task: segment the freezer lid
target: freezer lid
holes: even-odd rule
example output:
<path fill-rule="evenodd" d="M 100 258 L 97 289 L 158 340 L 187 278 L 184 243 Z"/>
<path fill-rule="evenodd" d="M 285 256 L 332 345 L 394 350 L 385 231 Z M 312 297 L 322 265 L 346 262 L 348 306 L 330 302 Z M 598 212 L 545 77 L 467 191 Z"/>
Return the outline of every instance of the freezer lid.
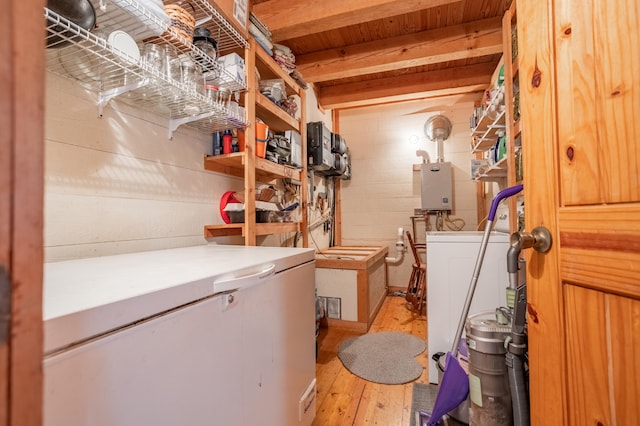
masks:
<path fill-rule="evenodd" d="M 244 276 L 267 269 L 277 273 L 304 263 L 313 262 L 315 257 L 313 249 L 212 245 L 200 246 L 46 263 L 44 267 L 43 318 L 45 354 L 50 352 L 124 326 L 214 294 L 214 282 L 220 277 Z"/>

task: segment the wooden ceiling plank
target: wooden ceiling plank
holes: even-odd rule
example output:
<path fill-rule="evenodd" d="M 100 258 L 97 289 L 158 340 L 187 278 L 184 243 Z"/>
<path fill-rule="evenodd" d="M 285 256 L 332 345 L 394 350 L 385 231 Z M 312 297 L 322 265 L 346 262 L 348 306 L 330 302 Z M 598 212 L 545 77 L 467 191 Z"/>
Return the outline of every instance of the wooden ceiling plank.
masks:
<path fill-rule="evenodd" d="M 348 100 L 331 106 L 333 111 L 350 108 L 365 107 L 375 105 L 394 103 L 428 99 L 446 97 L 444 96 L 466 95 L 472 93 L 476 93 L 481 94 L 486 88 L 486 83 L 481 84 L 476 84 L 465 86 L 447 88 L 425 92 L 418 92 L 405 95 L 394 95 L 375 99 L 353 100 Z"/>
<path fill-rule="evenodd" d="M 456 94 L 473 92 L 485 89 L 489 83 L 495 67 L 495 63 L 485 63 L 474 65 L 395 77 L 390 77 L 347 84 L 323 87 L 318 89 L 318 102 L 326 109 L 337 109 L 403 100 L 415 99 L 445 94 Z"/>
<path fill-rule="evenodd" d="M 330 49 L 298 56 L 296 60 L 297 68 L 308 82 L 319 82 L 394 70 L 495 54 L 502 52 L 501 18 L 497 17 L 438 29 L 420 32 L 372 42 L 368 42 L 336 49 Z"/>
<path fill-rule="evenodd" d="M 326 0 L 315 2 L 297 2 L 289 0 L 270 0 L 253 6 L 252 12 L 264 23 L 268 26 L 272 33 L 272 40 L 276 42 L 366 22 L 391 16 L 395 16 L 459 2 L 462 0 Z"/>

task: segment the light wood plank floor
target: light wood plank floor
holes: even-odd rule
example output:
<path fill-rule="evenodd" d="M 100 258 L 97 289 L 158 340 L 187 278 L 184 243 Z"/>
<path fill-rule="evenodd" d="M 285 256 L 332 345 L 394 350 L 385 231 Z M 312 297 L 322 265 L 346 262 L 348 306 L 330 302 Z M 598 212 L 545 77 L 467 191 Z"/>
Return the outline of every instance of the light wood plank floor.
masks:
<path fill-rule="evenodd" d="M 317 413 L 313 425 L 318 426 L 376 425 L 387 426 L 410 426 L 412 383 L 401 385 L 385 385 L 369 382 L 354 375 L 345 368 L 337 356 L 339 344 L 346 338 L 359 335 L 356 333 L 335 328 L 321 328 L 319 336 L 319 352 L 316 366 L 317 386 Z M 407 309 L 404 297 L 388 295 L 369 332 L 394 331 L 409 333 L 426 340 L 427 326 L 426 317 Z M 417 382 L 428 383 L 428 356 L 426 350 L 416 358 L 424 367 L 423 373 Z"/>

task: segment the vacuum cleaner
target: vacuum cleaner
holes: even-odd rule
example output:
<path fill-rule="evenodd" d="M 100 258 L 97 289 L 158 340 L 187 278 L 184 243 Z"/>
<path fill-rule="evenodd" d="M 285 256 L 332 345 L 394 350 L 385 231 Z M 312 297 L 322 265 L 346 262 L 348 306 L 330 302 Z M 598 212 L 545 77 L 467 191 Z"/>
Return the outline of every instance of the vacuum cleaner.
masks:
<path fill-rule="evenodd" d="M 492 313 L 482 313 L 469 317 L 466 326 L 467 344 L 469 348 L 469 375 L 471 400 L 469 412 L 470 426 L 530 426 L 528 374 L 526 311 L 527 307 L 525 261 L 519 257 L 522 249 L 533 248 L 543 253 L 550 249 L 551 237 L 545 228 L 535 228 L 532 233 L 516 232 L 511 235 L 510 246 L 507 252 L 507 268 L 509 276 L 509 286 L 507 290 L 507 306 L 496 309 L 492 318 L 487 319 Z"/>
<path fill-rule="evenodd" d="M 496 213 L 498 205 L 502 200 L 517 194 L 522 191 L 524 185 L 516 185 L 499 192 L 493 199 L 472 275 L 463 309 L 451 350 L 446 355 L 443 374 L 436 397 L 433 409 L 430 413 L 418 412 L 418 425 L 434 426 L 441 424 L 443 416 L 455 409 L 466 400 L 470 390 L 470 382 L 466 372 L 460 364 L 457 358 L 463 331 L 477 284 Z"/>

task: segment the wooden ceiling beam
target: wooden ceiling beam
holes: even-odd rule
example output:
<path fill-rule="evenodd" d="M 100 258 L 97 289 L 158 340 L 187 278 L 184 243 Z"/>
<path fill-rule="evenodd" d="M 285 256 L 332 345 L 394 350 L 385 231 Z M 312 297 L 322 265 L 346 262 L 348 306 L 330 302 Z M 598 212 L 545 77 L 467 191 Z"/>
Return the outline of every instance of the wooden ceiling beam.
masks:
<path fill-rule="evenodd" d="M 332 49 L 296 56 L 296 67 L 308 82 L 320 82 L 400 69 L 501 53 L 503 48 L 502 41 L 501 18 L 496 17 L 453 26 L 348 46 L 342 48 Z"/>
<path fill-rule="evenodd" d="M 486 63 L 460 67 L 451 69 L 446 69 L 395 77 L 391 77 L 317 88 L 318 102 L 324 109 L 341 109 L 382 103 L 417 99 L 438 96 L 475 92 L 486 89 L 489 83 L 495 68 L 495 63 Z"/>
<path fill-rule="evenodd" d="M 458 2 L 462 0 L 328 0 L 308 2 L 285 0 L 271 0 L 253 5 L 252 12 L 272 31 L 272 41 L 276 42 L 362 23 L 377 19 L 390 17 Z"/>

